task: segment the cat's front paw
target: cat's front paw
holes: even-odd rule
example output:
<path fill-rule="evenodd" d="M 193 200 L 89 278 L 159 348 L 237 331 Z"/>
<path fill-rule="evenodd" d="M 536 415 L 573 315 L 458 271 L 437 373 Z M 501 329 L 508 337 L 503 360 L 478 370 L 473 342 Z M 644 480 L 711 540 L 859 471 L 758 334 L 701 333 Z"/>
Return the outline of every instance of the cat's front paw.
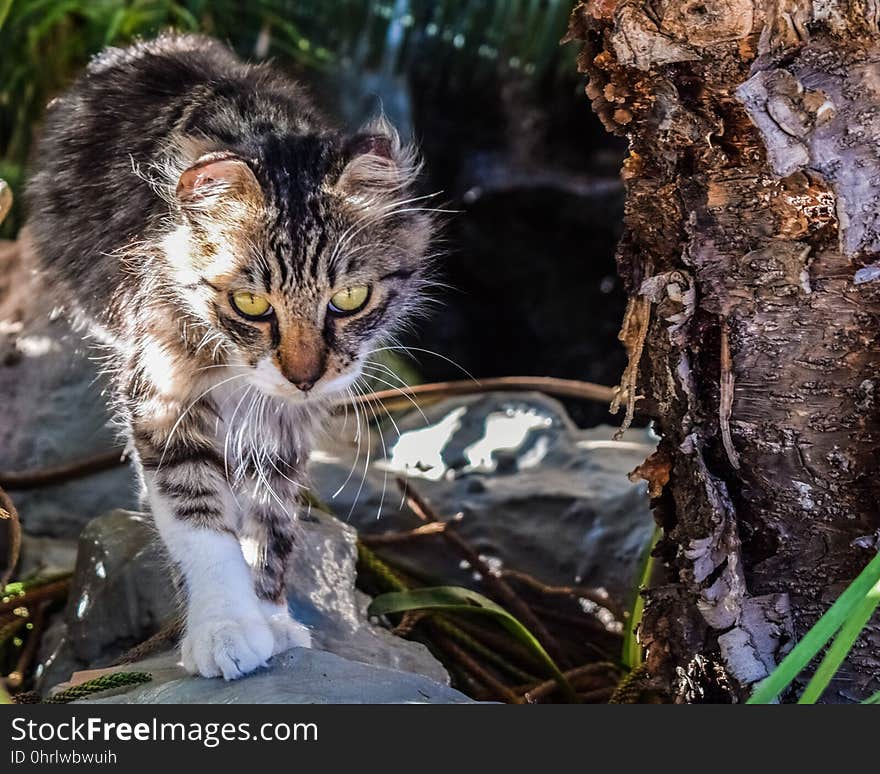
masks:
<path fill-rule="evenodd" d="M 196 622 L 189 626 L 181 646 L 183 667 L 189 672 L 207 677 L 221 676 L 227 680 L 237 679 L 264 665 L 274 652 L 275 640 L 274 630 L 262 616 L 242 619 L 224 619 Z"/>
<path fill-rule="evenodd" d="M 272 631 L 274 640 L 273 655 L 284 652 L 295 647 L 311 648 L 311 634 L 308 628 L 291 617 L 286 605 L 277 605 L 264 603 L 264 612 L 269 626 Z"/>

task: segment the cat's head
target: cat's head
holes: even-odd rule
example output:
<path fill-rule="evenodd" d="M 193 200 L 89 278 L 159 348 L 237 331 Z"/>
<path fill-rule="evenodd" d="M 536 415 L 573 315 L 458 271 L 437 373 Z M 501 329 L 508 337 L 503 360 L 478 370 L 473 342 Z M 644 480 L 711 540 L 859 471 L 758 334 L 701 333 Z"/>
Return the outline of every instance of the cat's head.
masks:
<path fill-rule="evenodd" d="M 363 360 L 417 308 L 426 283 L 427 249 L 433 228 L 428 205 L 412 196 L 411 187 L 417 168 L 414 151 L 403 144 L 388 123 L 381 119 L 348 140 L 325 134 L 263 139 L 257 149 L 217 148 L 201 153 L 178 177 L 172 199 L 178 220 L 164 243 L 179 298 L 208 329 L 204 346 L 223 362 L 246 369 L 250 379 L 261 391 L 294 401 L 336 393 L 347 388 L 360 374 Z"/>

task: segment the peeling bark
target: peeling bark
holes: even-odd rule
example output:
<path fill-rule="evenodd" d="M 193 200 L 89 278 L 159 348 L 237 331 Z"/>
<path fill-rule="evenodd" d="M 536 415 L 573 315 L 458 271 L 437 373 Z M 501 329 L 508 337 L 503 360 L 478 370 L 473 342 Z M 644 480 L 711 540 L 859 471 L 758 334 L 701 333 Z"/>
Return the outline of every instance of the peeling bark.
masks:
<path fill-rule="evenodd" d="M 876 464 L 880 425 L 875 397 L 880 348 L 880 4 L 869 0 L 593 0 L 575 8 L 567 40 L 582 41 L 579 68 L 588 75 L 587 95 L 608 130 L 629 137 L 630 150 L 622 171 L 627 187 L 625 227 L 617 262 L 639 320 L 628 319 L 621 334 L 632 357 L 618 398 L 654 420 L 662 439 L 657 455 L 634 473 L 650 478 L 654 512 L 665 533 L 656 551 L 669 572 L 648 590 L 641 632 L 653 685 L 678 701 L 742 701 L 876 552 L 880 525 L 880 480 Z M 857 701 L 880 688 L 880 621 L 873 619 L 824 700 Z"/>

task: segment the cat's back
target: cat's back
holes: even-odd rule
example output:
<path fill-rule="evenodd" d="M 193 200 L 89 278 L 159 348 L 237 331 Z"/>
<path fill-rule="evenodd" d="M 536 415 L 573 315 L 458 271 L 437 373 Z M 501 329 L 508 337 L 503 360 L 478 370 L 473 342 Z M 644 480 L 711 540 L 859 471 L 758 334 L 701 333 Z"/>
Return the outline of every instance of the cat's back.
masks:
<path fill-rule="evenodd" d="M 166 34 L 154 39 L 107 50 L 94 58 L 83 74 L 68 91 L 50 103 L 34 149 L 26 198 L 29 214 L 29 230 L 44 270 L 63 283 L 111 293 L 120 277 L 117 253 L 126 245 L 142 239 L 168 215 L 168 204 L 150 181 L 150 173 L 174 142 L 189 135 L 214 139 L 229 147 L 246 146 L 254 142 L 255 126 L 284 132 L 318 121 L 311 106 L 296 84 L 266 67 L 243 64 L 227 47 L 205 36 Z"/>

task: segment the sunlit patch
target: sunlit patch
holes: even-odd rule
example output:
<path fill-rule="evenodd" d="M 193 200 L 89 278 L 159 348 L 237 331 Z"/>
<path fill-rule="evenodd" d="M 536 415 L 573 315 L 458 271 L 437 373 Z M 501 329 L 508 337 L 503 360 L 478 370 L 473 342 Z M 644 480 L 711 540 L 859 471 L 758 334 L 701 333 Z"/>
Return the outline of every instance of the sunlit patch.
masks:
<path fill-rule="evenodd" d="M 605 449 L 622 450 L 631 450 L 635 451 L 642 450 L 646 450 L 650 451 L 650 446 L 644 443 L 625 441 L 603 440 L 583 440 L 576 443 L 577 447 L 588 451 Z"/>
<path fill-rule="evenodd" d="M 493 412 L 487 416 L 483 436 L 464 450 L 464 454 L 469 464 L 468 469 L 489 472 L 494 471 L 498 465 L 494 456 L 497 451 L 515 450 L 521 446 L 530 432 L 540 428 L 549 428 L 552 424 L 552 418 L 540 414 L 534 409 L 509 408 L 503 412 Z M 548 446 L 546 438 L 543 445 L 537 444 L 518 460 L 518 467 L 533 467 L 540 463 L 546 453 Z"/>
<path fill-rule="evenodd" d="M 584 613 L 596 617 L 605 627 L 607 631 L 618 634 L 622 633 L 623 627 L 622 622 L 617 620 L 613 612 L 597 603 L 593 600 L 583 597 L 578 597 L 578 602 Z"/>
<path fill-rule="evenodd" d="M 256 566 L 260 559 L 261 549 L 259 541 L 251 537 L 245 536 L 240 539 L 240 544 L 242 549 L 242 553 L 248 565 L 252 567 Z"/>
<path fill-rule="evenodd" d="M 174 385 L 176 370 L 173 356 L 155 339 L 147 339 L 142 346 L 140 360 L 143 365 L 144 370 L 151 383 L 167 393 Z"/>
<path fill-rule="evenodd" d="M 31 335 L 16 339 L 16 349 L 28 357 L 38 357 L 43 356 L 51 352 L 60 350 L 60 348 L 54 340 L 46 336 Z"/>
<path fill-rule="evenodd" d="M 84 591 L 77 603 L 75 610 L 76 619 L 82 620 L 84 617 L 90 606 L 91 601 L 88 591 Z"/>
<path fill-rule="evenodd" d="M 437 423 L 424 428 L 403 432 L 391 450 L 390 458 L 376 463 L 379 468 L 433 481 L 439 481 L 447 475 L 447 468 L 442 456 L 444 449 L 452 437 L 461 427 L 461 419 L 467 411 L 467 407 L 458 407 Z"/>
<path fill-rule="evenodd" d="M 341 458 L 339 457 L 320 450 L 313 450 L 309 457 L 310 462 L 321 464 L 337 464 L 341 462 Z"/>

